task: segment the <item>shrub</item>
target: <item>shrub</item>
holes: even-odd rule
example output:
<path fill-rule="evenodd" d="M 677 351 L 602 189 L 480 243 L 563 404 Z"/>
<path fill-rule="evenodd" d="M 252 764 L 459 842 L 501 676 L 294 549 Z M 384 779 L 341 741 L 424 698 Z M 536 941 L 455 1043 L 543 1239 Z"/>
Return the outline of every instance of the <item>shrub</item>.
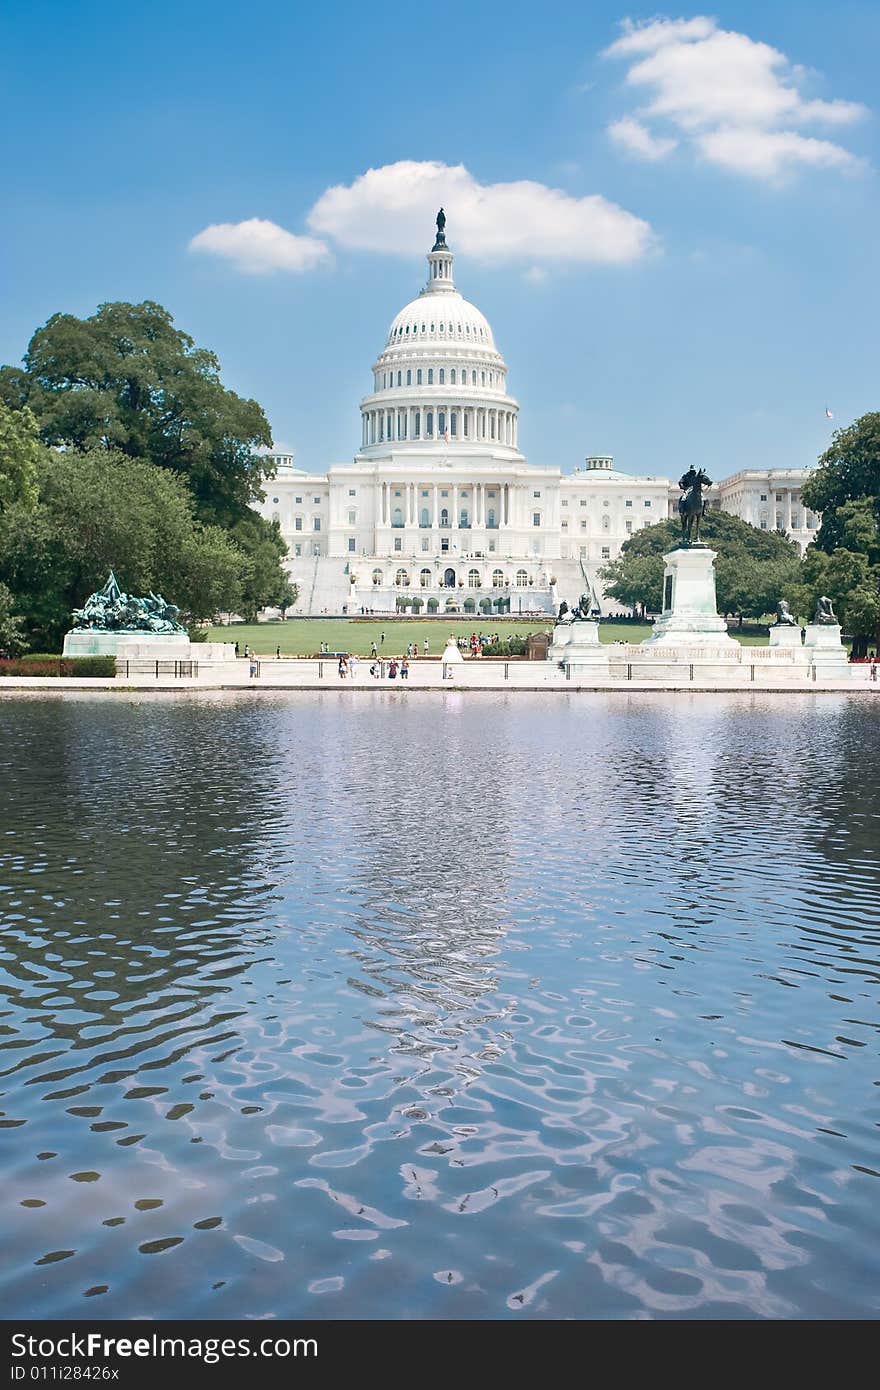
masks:
<path fill-rule="evenodd" d="M 48 654 L 30 654 L 13 659 L 0 659 L 0 676 L 49 677 L 95 677 L 108 678 L 116 675 L 116 660 L 114 656 L 93 656 L 78 658 L 69 658 Z"/>

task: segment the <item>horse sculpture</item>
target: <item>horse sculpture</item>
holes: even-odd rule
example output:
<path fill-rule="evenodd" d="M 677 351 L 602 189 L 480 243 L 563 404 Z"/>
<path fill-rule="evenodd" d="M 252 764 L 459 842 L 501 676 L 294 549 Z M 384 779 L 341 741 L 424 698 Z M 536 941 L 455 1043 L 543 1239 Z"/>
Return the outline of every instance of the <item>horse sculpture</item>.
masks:
<path fill-rule="evenodd" d="M 682 527 L 682 545 L 699 544 L 700 536 L 700 525 L 707 509 L 702 490 L 712 485 L 712 481 L 703 469 L 695 470 L 692 466 L 679 481 L 679 486 L 684 495 L 680 498 L 678 506 Z"/>

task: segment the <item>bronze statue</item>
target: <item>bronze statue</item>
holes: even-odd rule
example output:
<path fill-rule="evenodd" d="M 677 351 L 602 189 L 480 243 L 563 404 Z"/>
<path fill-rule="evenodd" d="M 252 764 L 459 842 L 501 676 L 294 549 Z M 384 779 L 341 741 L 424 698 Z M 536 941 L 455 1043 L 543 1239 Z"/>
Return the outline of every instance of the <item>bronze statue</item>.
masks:
<path fill-rule="evenodd" d="M 441 207 L 437 215 L 436 222 L 436 238 L 432 250 L 446 249 L 445 233 L 446 219 L 444 209 Z"/>
<path fill-rule="evenodd" d="M 791 613 L 789 606 L 786 600 L 782 599 L 777 603 L 776 614 L 776 621 L 775 626 L 797 626 L 796 620 Z"/>
<path fill-rule="evenodd" d="M 712 486 L 712 481 L 703 469 L 696 470 L 691 466 L 679 481 L 679 486 L 684 495 L 680 499 L 678 505 L 682 528 L 681 544 L 687 546 L 700 543 L 700 526 L 707 509 L 707 505 L 703 497 L 702 488 Z"/>
<path fill-rule="evenodd" d="M 838 620 L 833 611 L 832 602 L 828 596 L 820 596 L 817 601 L 816 608 L 813 619 L 813 624 L 824 625 L 837 625 Z"/>
<path fill-rule="evenodd" d="M 81 610 L 73 610 L 74 630 L 91 630 L 121 632 L 147 632 L 157 634 L 185 633 L 186 629 L 178 622 L 179 609 L 151 591 L 147 597 L 139 599 L 122 592 L 112 570 L 105 586 L 88 597 Z"/>

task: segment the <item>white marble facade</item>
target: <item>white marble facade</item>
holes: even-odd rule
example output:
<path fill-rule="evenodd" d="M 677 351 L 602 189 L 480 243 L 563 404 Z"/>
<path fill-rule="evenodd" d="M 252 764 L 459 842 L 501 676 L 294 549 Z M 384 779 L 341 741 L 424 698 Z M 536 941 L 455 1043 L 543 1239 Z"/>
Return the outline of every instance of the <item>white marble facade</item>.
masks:
<path fill-rule="evenodd" d="M 292 455 L 274 455 L 277 474 L 267 485 L 261 514 L 278 520 L 289 551 L 288 568 L 300 591 L 293 613 L 393 612 L 402 593 L 421 601 L 421 612 L 552 612 L 555 597 L 574 599 L 583 591 L 582 565 L 601 595 L 600 568 L 617 555 L 630 534 L 669 515 L 680 493 L 666 477 L 632 475 L 615 470 L 611 456 L 591 456 L 572 473 L 528 462 L 518 448 L 518 402 L 508 392 L 507 369 L 486 318 L 455 289 L 452 257 L 442 224 L 428 258 L 428 278 L 420 294 L 395 316 L 373 370 L 372 390 L 361 402 L 361 447 L 351 462 L 316 475 L 296 468 Z M 762 472 L 750 469 L 715 486 L 709 501 L 756 524 L 805 531 L 809 517 L 799 500 L 805 470 Z"/>

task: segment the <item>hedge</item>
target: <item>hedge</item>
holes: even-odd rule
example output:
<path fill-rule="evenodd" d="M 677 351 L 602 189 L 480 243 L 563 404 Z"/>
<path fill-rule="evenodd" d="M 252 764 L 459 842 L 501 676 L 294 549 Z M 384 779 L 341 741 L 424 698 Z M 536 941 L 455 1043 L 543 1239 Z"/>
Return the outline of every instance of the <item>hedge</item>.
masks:
<path fill-rule="evenodd" d="M 95 677 L 110 678 L 116 675 L 116 659 L 113 655 L 70 658 L 47 654 L 29 654 L 18 658 L 0 658 L 0 676 L 35 677 Z"/>

